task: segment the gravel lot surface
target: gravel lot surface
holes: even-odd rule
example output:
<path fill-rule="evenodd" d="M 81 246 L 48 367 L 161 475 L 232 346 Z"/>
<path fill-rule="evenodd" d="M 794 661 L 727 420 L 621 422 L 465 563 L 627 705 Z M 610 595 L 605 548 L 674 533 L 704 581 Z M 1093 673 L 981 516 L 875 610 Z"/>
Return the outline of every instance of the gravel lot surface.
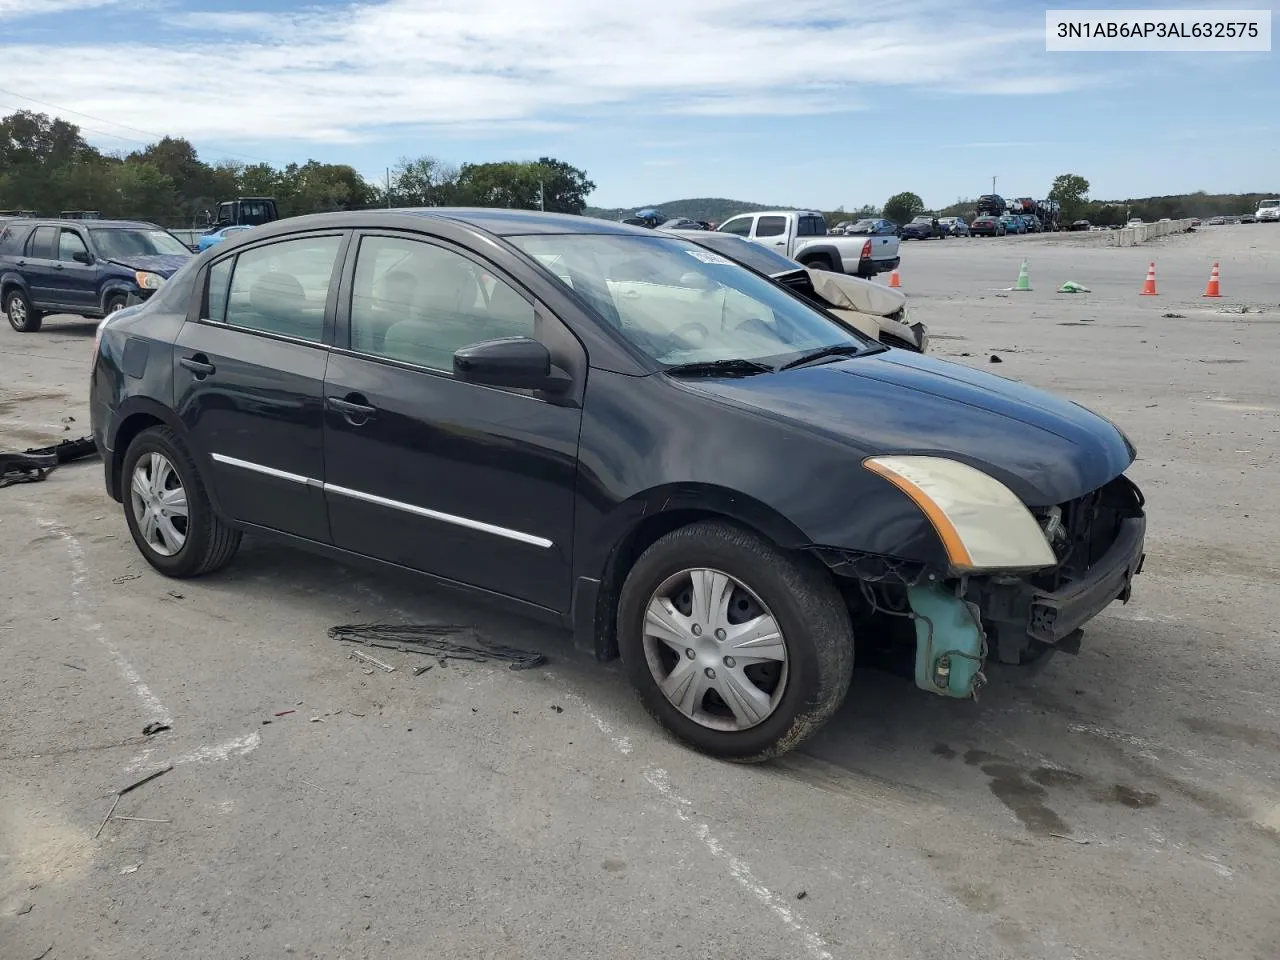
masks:
<path fill-rule="evenodd" d="M 1280 387 L 1280 227 L 1216 227 L 1123 250 L 1073 235 L 906 243 L 902 276 L 913 314 L 929 322 L 936 354 L 1056 391 L 1118 421 L 1141 451 L 1132 474 L 1149 498 L 1149 557 L 1131 604 L 1110 608 L 1089 628 L 1079 657 L 1057 656 L 1035 671 L 994 667 L 980 703 L 944 702 L 891 675 L 861 669 L 838 717 L 799 753 L 750 769 L 710 761 L 672 742 L 644 714 L 615 667 L 575 658 L 566 637 L 408 579 L 375 575 L 254 541 L 225 572 L 196 582 L 165 581 L 141 560 L 93 461 L 60 467 L 47 481 L 0 490 L 0 959 L 81 958 L 691 958 L 1276 959 L 1280 932 L 1280 654 L 1274 605 L 1280 578 Z M 0 449 L 19 449 L 87 433 L 86 384 L 94 323 L 60 317 L 32 336 L 0 328 Z M 369 650 L 396 670 L 371 672 L 325 633 L 334 624 L 371 621 L 474 623 L 492 638 L 547 653 L 549 665 L 529 671 Z M 170 762 L 173 770 L 121 798 L 114 818 L 95 839 L 117 789 Z M 1223 300 L 1200 298 L 1213 260 L 1221 261 Z M 1159 297 L 1138 296 L 1149 260 L 1157 263 Z M 1034 291 L 1008 294 L 1025 255 Z M 1091 294 L 1055 294 L 1066 279 L 1091 287 Z M 173 729 L 144 738 L 143 726 L 158 719 Z"/>

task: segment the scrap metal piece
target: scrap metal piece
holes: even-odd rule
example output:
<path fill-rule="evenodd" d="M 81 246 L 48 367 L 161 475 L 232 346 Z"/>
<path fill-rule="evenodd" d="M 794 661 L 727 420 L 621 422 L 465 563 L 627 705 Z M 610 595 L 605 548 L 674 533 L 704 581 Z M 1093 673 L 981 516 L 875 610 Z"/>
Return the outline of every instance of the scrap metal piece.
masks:
<path fill-rule="evenodd" d="M 396 668 L 376 658 L 358 651 L 352 650 L 350 656 L 364 662 L 375 665 L 387 672 L 393 672 Z"/>
<path fill-rule="evenodd" d="M 541 653 L 509 647 L 480 637 L 473 628 L 460 625 L 438 624 L 399 625 L 381 624 L 336 625 L 329 630 L 329 636 L 340 641 L 358 643 L 409 652 L 436 655 L 443 665 L 449 658 L 478 662 L 505 661 L 512 670 L 529 669 L 546 663 L 546 657 Z M 464 636 L 468 642 L 456 642 L 444 638 Z"/>

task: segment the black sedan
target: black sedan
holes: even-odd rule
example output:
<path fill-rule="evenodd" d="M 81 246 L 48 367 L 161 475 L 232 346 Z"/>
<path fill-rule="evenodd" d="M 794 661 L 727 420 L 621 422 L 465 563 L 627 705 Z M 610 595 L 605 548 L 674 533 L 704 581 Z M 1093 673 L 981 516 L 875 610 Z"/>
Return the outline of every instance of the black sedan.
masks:
<path fill-rule="evenodd" d="M 935 239 L 944 239 L 946 235 L 946 230 L 936 218 L 926 215 L 916 217 L 901 228 L 901 236 L 903 240 L 912 239 L 920 240 Z"/>
<path fill-rule="evenodd" d="M 792 749 L 837 710 L 849 685 L 855 646 L 914 649 L 916 685 L 941 696 L 972 697 L 988 654 L 1010 663 L 1079 644 L 1080 626 L 1115 599 L 1126 600 L 1143 557 L 1145 520 L 1140 492 L 1124 475 L 1136 452 L 1117 426 L 1075 404 L 999 377 L 866 340 L 781 285 L 687 240 L 614 223 L 532 211 L 432 209 L 333 213 L 278 221 L 230 239 L 189 262 L 148 301 L 114 314 L 99 327 L 91 381 L 92 430 L 105 464 L 105 482 L 145 560 L 173 578 L 209 574 L 231 561 L 245 532 L 272 536 L 337 558 L 415 572 L 572 629 L 578 645 L 604 660 L 619 654 L 647 709 L 682 739 L 718 757 L 758 761 Z"/>

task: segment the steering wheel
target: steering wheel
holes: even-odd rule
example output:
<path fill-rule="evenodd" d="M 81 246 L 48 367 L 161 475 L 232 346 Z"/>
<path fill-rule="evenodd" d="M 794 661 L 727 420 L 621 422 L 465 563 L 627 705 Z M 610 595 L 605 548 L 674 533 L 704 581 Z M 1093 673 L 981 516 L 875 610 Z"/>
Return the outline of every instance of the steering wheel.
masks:
<path fill-rule="evenodd" d="M 696 322 L 688 322 L 670 332 L 667 336 L 672 339 L 685 339 L 684 334 L 687 330 L 696 333 L 699 339 L 704 339 L 708 337 L 710 332 L 707 327 L 700 323 Z"/>

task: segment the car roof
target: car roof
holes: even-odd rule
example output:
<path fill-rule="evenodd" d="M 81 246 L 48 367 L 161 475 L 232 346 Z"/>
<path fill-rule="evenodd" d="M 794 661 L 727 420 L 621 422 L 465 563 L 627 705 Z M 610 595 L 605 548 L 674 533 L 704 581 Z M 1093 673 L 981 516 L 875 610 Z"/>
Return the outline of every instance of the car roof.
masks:
<path fill-rule="evenodd" d="M 95 228 L 122 229 L 130 228 L 135 229 L 164 229 L 154 223 L 141 221 L 119 220 L 56 218 L 24 218 L 29 222 L 38 225 L 63 225 L 67 226 L 80 225 L 89 226 Z"/>
<path fill-rule="evenodd" d="M 587 233 L 652 236 L 652 229 L 600 219 L 567 214 L 497 208 L 434 207 L 430 208 L 394 208 L 378 214 L 423 217 L 434 217 L 462 222 L 499 236 Z M 373 211 L 366 211 L 361 214 L 323 214 L 319 217 L 366 217 Z"/>

